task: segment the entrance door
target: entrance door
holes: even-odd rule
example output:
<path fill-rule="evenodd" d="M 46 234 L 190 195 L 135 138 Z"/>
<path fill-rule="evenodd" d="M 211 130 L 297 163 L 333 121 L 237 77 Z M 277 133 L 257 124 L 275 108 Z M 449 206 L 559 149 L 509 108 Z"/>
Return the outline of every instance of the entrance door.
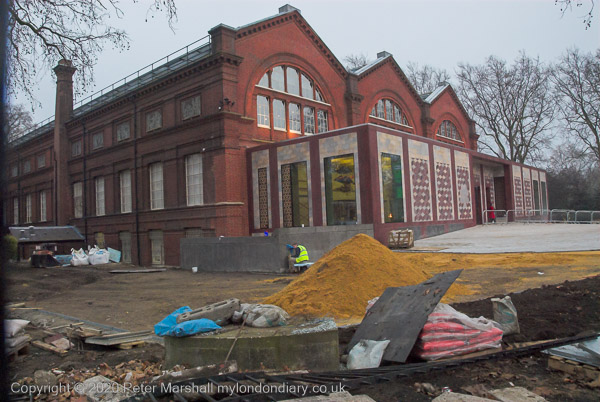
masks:
<path fill-rule="evenodd" d="M 475 190 L 475 196 L 476 216 L 476 223 L 478 224 L 482 224 L 482 214 L 481 193 L 481 187 L 476 185 Z"/>
<path fill-rule="evenodd" d="M 503 217 L 507 214 L 502 210 L 506 210 L 505 182 L 505 177 L 495 177 L 494 180 L 495 202 L 496 205 L 495 208 L 497 210 L 496 215 L 498 217 Z"/>

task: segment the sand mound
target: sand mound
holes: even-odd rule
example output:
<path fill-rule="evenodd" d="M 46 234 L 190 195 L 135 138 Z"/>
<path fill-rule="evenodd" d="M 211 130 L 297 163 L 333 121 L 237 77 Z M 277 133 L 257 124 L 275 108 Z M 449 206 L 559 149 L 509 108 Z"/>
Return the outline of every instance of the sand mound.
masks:
<path fill-rule="evenodd" d="M 339 245 L 320 259 L 307 271 L 279 292 L 265 299 L 264 303 L 278 305 L 292 315 L 321 316 L 328 316 L 340 319 L 351 318 L 361 318 L 364 314 L 368 300 L 381 295 L 387 287 L 410 286 L 424 281 L 431 276 L 422 271 L 422 257 L 415 254 L 393 252 L 371 237 L 363 234 L 359 234 Z M 452 285 L 452 289 L 461 285 Z"/>

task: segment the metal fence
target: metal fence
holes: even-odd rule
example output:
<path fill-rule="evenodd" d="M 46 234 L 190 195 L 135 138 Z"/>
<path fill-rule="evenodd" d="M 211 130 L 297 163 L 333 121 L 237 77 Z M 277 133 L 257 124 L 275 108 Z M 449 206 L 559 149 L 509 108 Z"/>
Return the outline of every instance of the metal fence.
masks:
<path fill-rule="evenodd" d="M 541 210 L 514 209 L 510 210 L 484 210 L 482 213 L 482 224 L 492 224 L 490 216 L 492 212 L 496 215 L 495 223 L 507 224 L 510 223 L 539 223 L 543 222 L 550 223 L 592 224 L 600 224 L 600 211 L 582 210 L 569 210 L 563 209 Z"/>

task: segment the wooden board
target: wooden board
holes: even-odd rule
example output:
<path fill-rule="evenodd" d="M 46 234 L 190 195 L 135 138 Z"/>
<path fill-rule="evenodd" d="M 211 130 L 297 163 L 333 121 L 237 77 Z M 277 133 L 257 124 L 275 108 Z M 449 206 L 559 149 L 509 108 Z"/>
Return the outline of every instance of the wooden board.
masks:
<path fill-rule="evenodd" d="M 167 270 L 165 269 L 139 269 L 135 270 L 114 270 L 108 271 L 112 274 L 118 274 L 137 273 L 146 273 L 163 272 Z"/>
<path fill-rule="evenodd" d="M 58 348 L 54 346 L 41 341 L 33 341 L 32 344 L 33 345 L 41 349 L 45 350 L 50 351 L 60 356 L 65 356 L 68 352 L 65 350 Z"/>
<path fill-rule="evenodd" d="M 555 370 L 560 371 L 579 377 L 583 378 L 587 380 L 595 380 L 600 378 L 600 371 L 598 368 L 580 363 L 570 360 L 555 356 L 550 356 L 548 360 L 548 368 Z"/>
<path fill-rule="evenodd" d="M 387 288 L 379 299 L 368 311 L 348 346 L 348 351 L 362 339 L 379 341 L 390 340 L 383 357 L 387 361 L 401 363 L 405 362 L 430 314 L 449 288 L 459 276 L 462 270 L 456 270 L 439 274 L 421 284 L 413 286 Z"/>

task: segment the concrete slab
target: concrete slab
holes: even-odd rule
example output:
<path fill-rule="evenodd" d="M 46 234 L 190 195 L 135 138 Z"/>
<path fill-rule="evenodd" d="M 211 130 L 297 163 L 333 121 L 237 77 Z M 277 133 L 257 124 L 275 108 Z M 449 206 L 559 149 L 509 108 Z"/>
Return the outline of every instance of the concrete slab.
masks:
<path fill-rule="evenodd" d="M 519 402 L 523 401 L 532 402 L 546 402 L 546 399 L 522 387 L 511 387 L 509 388 L 498 389 L 490 391 L 490 392 L 494 397 L 500 401 L 505 402 Z"/>
<path fill-rule="evenodd" d="M 515 252 L 544 252 L 600 250 L 600 225 L 594 224 L 516 224 L 500 224 L 482 225 L 433 237 L 417 240 L 413 249 L 402 251 L 420 251 L 458 253 L 492 253 Z"/>
<path fill-rule="evenodd" d="M 493 400 L 465 394 L 450 392 L 444 392 L 439 396 L 432 400 L 432 402 L 492 402 Z"/>
<path fill-rule="evenodd" d="M 300 401 L 305 402 L 338 402 L 336 401 L 345 402 L 374 402 L 376 401 L 366 395 L 358 395 L 354 396 L 347 392 L 342 392 L 338 393 L 334 393 L 327 395 L 308 397 L 297 399 L 291 399 L 280 401 L 283 402 L 296 402 Z"/>

